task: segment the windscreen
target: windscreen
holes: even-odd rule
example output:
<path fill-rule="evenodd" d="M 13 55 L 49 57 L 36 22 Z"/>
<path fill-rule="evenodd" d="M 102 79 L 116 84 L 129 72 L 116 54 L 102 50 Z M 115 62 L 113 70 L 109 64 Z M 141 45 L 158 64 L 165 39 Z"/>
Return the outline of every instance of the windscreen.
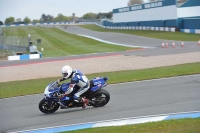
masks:
<path fill-rule="evenodd" d="M 48 87 L 48 91 L 52 91 L 58 89 L 58 84 L 55 82 L 53 82 L 49 84 Z"/>

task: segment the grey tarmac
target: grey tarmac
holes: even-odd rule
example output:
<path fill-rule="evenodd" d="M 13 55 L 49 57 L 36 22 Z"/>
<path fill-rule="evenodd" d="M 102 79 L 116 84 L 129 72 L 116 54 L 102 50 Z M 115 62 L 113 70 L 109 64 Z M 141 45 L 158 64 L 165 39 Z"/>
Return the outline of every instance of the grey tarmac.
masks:
<path fill-rule="evenodd" d="M 43 94 L 33 95 L 13 98 L 5 99 L 0 100 L 0 121 L 0 132 L 17 131 L 25 130 L 48 127 L 65 125 L 81 123 L 123 118 L 143 116 L 152 115 L 174 113 L 180 112 L 199 111 L 200 109 L 200 88 L 199 90 L 200 82 L 200 75 L 190 75 L 192 76 L 187 76 L 168 78 L 161 79 L 127 83 L 112 85 L 108 85 L 105 89 L 109 91 L 111 95 L 111 100 L 106 106 L 99 108 L 88 107 L 85 109 L 80 108 L 72 109 L 59 110 L 53 114 L 48 115 L 44 114 L 39 111 L 38 106 L 39 101 L 43 98 Z"/>

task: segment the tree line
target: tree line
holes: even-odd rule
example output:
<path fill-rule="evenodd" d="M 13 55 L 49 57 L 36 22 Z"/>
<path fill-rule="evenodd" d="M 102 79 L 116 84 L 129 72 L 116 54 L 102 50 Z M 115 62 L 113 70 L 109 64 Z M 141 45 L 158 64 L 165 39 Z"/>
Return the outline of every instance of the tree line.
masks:
<path fill-rule="evenodd" d="M 99 14 L 93 13 L 87 13 L 85 14 L 81 17 L 80 18 L 76 17 L 75 18 L 72 16 L 66 16 L 60 13 L 55 17 L 52 15 L 46 14 L 42 14 L 40 19 L 35 19 L 31 20 L 30 18 L 26 16 L 23 20 L 20 18 L 15 19 L 14 17 L 10 17 L 5 19 L 4 23 L 7 24 L 23 24 L 36 23 L 45 22 L 43 23 L 50 22 L 61 22 L 72 21 L 79 19 L 97 19 L 108 18 L 112 18 L 112 12 L 107 12 L 109 13 L 97 13 Z M 0 21 L 0 25 L 3 25 L 3 23 L 4 22 Z"/>

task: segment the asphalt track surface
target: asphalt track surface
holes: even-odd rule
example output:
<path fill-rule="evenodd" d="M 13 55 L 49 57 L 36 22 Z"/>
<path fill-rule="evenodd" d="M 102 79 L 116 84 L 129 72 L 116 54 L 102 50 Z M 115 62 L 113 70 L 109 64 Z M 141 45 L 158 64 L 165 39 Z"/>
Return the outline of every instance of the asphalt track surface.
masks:
<path fill-rule="evenodd" d="M 76 26 L 69 26 L 65 29 L 64 27 L 59 26 L 58 28 L 63 30 L 69 33 L 83 35 L 85 35 L 93 37 L 104 40 L 117 43 L 125 44 L 133 46 L 150 47 L 160 47 L 163 42 L 169 42 L 167 43 L 172 44 L 173 40 L 166 40 L 150 38 L 140 36 L 136 36 L 127 34 L 120 33 L 108 32 L 99 32 L 90 30 Z M 189 45 L 195 44 L 195 45 L 197 44 L 198 40 L 197 40 L 196 44 L 193 42 L 185 42 L 186 45 L 191 44 Z M 175 44 L 181 44 L 181 42 L 179 41 L 175 41 Z"/>
<path fill-rule="evenodd" d="M 112 85 L 108 85 L 105 89 L 109 91 L 111 95 L 110 102 L 105 106 L 100 108 L 88 107 L 85 109 L 80 108 L 59 110 L 53 114 L 44 114 L 39 111 L 38 106 L 39 101 L 43 98 L 43 94 L 33 95 L 0 100 L 0 132 L 17 131 L 40 128 L 56 126 L 90 122 L 123 118 L 143 116 L 152 115 L 174 113 L 181 112 L 200 111 L 200 88 L 199 90 L 200 82 L 200 75 L 193 75 L 191 76 L 187 76 L 170 78 L 127 83 Z"/>

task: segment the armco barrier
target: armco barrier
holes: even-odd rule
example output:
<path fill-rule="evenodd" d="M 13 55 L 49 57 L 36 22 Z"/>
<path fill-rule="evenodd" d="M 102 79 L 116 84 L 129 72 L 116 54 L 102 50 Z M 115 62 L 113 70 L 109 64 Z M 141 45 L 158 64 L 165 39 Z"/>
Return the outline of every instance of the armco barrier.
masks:
<path fill-rule="evenodd" d="M 0 27 L 8 27 L 23 26 L 45 26 L 60 25 L 67 25 L 70 24 L 68 25 L 72 24 L 70 25 L 79 24 L 96 24 L 96 22 L 81 22 L 77 23 L 71 22 L 59 22 L 61 23 L 58 22 L 56 23 L 41 23 L 27 24 L 21 24 L 7 25 L 0 25 Z"/>
<path fill-rule="evenodd" d="M 42 58 L 42 54 L 23 54 L 25 55 L 20 55 L 8 56 L 8 60 L 10 61 L 15 60 L 24 60 L 35 59 Z"/>
<path fill-rule="evenodd" d="M 146 26 L 148 27 L 142 26 L 105 26 L 98 24 L 95 25 L 99 26 L 103 28 L 110 29 L 119 29 L 134 30 L 149 30 L 160 31 L 175 32 L 175 28 L 163 27 L 152 27 Z"/>
<path fill-rule="evenodd" d="M 200 34 L 200 29 L 182 29 L 179 31 L 186 33 L 187 33 Z"/>

